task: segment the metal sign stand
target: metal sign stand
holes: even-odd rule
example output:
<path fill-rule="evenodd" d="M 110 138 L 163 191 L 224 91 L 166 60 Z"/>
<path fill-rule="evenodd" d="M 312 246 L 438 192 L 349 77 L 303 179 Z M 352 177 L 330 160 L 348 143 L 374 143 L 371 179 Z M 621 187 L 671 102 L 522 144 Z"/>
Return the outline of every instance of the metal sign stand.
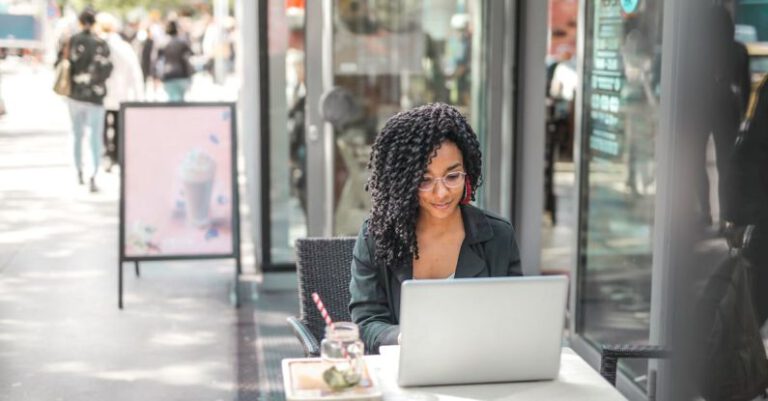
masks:
<path fill-rule="evenodd" d="M 233 291 L 233 295 L 235 307 L 239 308 L 241 304 L 239 291 L 240 277 L 242 270 L 240 242 L 240 224 L 237 158 L 237 146 L 235 104 L 223 102 L 189 103 L 156 103 L 130 102 L 121 104 L 120 112 L 122 117 L 118 128 L 120 144 L 119 151 L 119 157 L 121 169 L 120 201 L 118 280 L 118 308 L 122 310 L 123 306 L 124 279 L 123 278 L 124 262 L 134 262 L 135 272 L 136 277 L 140 277 L 140 261 L 148 261 L 194 260 L 213 259 L 235 259 L 235 277 Z M 220 107 L 222 106 L 229 107 L 231 123 L 231 144 L 232 214 L 232 227 L 233 253 L 221 255 L 179 255 L 157 256 L 125 256 L 125 155 L 125 108 L 133 108 L 150 107 L 155 108 L 166 107 L 170 108 L 177 107 Z"/>

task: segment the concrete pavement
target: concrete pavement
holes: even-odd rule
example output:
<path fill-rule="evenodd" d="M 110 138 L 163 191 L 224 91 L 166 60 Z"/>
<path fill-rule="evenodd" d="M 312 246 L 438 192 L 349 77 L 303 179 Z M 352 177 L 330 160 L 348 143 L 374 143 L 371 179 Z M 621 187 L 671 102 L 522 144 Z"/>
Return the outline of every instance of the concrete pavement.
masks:
<path fill-rule="evenodd" d="M 2 92 L 9 112 L 0 121 L 0 400 L 245 400 L 258 398 L 259 368 L 254 323 L 255 302 L 248 302 L 253 296 L 250 284 L 241 287 L 246 303 L 238 312 L 231 303 L 234 263 L 230 261 L 143 263 L 141 279 L 133 277 L 131 265 L 126 265 L 125 310 L 117 309 L 118 170 L 99 174 L 100 193 L 92 194 L 77 182 L 71 154 L 71 136 L 64 102 L 51 92 L 52 73 L 49 69 L 24 67 L 12 71 L 4 70 Z"/>

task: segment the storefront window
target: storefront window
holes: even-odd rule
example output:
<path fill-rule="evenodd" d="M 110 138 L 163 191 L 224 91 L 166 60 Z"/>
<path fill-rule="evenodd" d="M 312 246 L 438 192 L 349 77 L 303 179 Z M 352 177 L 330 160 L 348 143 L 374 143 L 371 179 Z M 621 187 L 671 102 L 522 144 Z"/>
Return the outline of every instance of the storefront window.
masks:
<path fill-rule="evenodd" d="M 398 112 L 432 102 L 444 102 L 455 106 L 468 117 L 480 138 L 481 145 L 485 146 L 485 55 L 484 3 L 479 0 L 400 0 L 396 1 L 336 0 L 332 2 L 332 41 L 330 51 L 323 55 L 331 60 L 305 60 L 305 25 L 306 3 L 301 0 L 270 0 L 267 4 L 268 75 L 269 133 L 268 155 L 269 159 L 269 263 L 274 264 L 290 263 L 295 259 L 293 245 L 296 239 L 307 235 L 307 204 L 319 201 L 319 195 L 307 192 L 306 113 L 309 107 L 319 107 L 324 120 L 332 125 L 334 130 L 333 151 L 327 156 L 333 158 L 333 235 L 356 235 L 370 208 L 370 196 L 364 190 L 368 177 L 367 167 L 373 141 L 387 120 Z M 332 80 L 330 87 L 323 86 L 323 95 L 318 105 L 306 105 L 305 69 L 320 61 L 331 66 Z"/>
<path fill-rule="evenodd" d="M 334 235 L 356 235 L 370 208 L 370 196 L 363 190 L 367 179 L 367 165 L 373 141 L 387 120 L 397 112 L 432 102 L 445 102 L 453 105 L 469 118 L 484 145 L 484 129 L 482 125 L 484 49 L 483 2 L 479 0 L 415 0 L 381 1 L 336 0 L 334 4 L 333 73 L 337 101 L 332 114 L 342 116 L 334 121 L 335 144 L 334 177 Z"/>
<path fill-rule="evenodd" d="M 656 187 L 656 169 L 654 141 L 658 129 L 662 10 L 663 0 L 628 1 L 610 0 L 589 0 L 587 4 L 582 136 L 583 162 L 582 167 L 579 258 L 579 289 L 577 333 L 596 346 L 608 343 L 649 343 L 653 224 Z M 639 384 L 644 387 L 647 361 L 630 361 L 622 367 Z"/>
<path fill-rule="evenodd" d="M 573 206 L 576 201 L 576 190 L 574 161 L 573 156 L 575 127 L 574 121 L 576 93 L 579 88 L 577 50 L 577 41 L 579 0 L 549 0 L 547 67 L 545 144 L 544 207 L 544 218 L 542 222 L 542 243 L 541 270 L 542 274 L 561 274 L 569 272 L 574 259 L 572 246 L 576 237 L 575 210 Z"/>
<path fill-rule="evenodd" d="M 305 8 L 304 1 L 269 0 L 267 14 L 268 36 L 268 72 L 269 76 L 268 91 L 269 116 L 263 116 L 269 120 L 269 190 L 268 194 L 269 208 L 270 249 L 263 250 L 270 253 L 270 263 L 275 264 L 293 263 L 295 256 L 294 246 L 296 239 L 307 236 L 306 214 L 306 174 L 305 105 L 304 42 Z"/>

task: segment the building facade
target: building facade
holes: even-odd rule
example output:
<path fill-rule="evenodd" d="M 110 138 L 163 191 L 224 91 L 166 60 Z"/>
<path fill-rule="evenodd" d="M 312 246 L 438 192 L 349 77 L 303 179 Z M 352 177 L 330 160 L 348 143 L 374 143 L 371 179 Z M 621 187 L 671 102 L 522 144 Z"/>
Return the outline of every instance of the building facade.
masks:
<path fill-rule="evenodd" d="M 675 295 L 681 283 L 699 283 L 727 251 L 722 238 L 711 232 L 722 220 L 716 188 L 703 193 L 688 182 L 713 182 L 712 147 L 693 126 L 698 112 L 684 105 L 696 93 L 703 29 L 696 21 L 712 5 L 726 8 L 738 24 L 748 25 L 757 18 L 743 11 L 751 5 L 716 1 L 703 5 L 692 0 L 549 0 L 443 0 L 382 2 L 354 0 L 269 0 L 256 3 L 238 2 L 243 41 L 260 45 L 240 49 L 243 83 L 240 104 L 250 199 L 250 213 L 258 263 L 265 272 L 293 270 L 294 240 L 306 236 L 355 236 L 371 204 L 364 189 L 370 145 L 386 120 L 399 111 L 437 100 L 455 105 L 468 116 L 483 145 L 485 183 L 477 203 L 510 219 L 518 232 L 525 274 L 568 274 L 570 278 L 569 331 L 572 348 L 597 368 L 602 343 L 667 344 L 674 335 Z M 665 361 L 630 361 L 622 365 L 618 387 L 631 399 L 648 399 L 670 387 Z M 707 266 L 694 273 L 688 269 L 708 259 Z M 752 30 L 737 25 L 736 33 Z"/>

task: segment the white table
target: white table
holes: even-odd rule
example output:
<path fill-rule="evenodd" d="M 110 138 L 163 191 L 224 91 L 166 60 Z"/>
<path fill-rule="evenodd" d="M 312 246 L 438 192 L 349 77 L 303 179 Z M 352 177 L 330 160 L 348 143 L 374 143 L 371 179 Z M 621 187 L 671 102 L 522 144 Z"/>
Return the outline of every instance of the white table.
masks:
<path fill-rule="evenodd" d="M 380 348 L 382 355 L 365 356 L 371 374 L 375 376 L 384 394 L 384 401 L 405 400 L 492 400 L 496 401 L 517 400 L 547 400 L 590 401 L 627 400 L 617 390 L 570 348 L 563 348 L 559 377 L 555 380 L 549 381 L 466 385 L 399 388 L 396 381 L 399 352 L 398 346 Z"/>

